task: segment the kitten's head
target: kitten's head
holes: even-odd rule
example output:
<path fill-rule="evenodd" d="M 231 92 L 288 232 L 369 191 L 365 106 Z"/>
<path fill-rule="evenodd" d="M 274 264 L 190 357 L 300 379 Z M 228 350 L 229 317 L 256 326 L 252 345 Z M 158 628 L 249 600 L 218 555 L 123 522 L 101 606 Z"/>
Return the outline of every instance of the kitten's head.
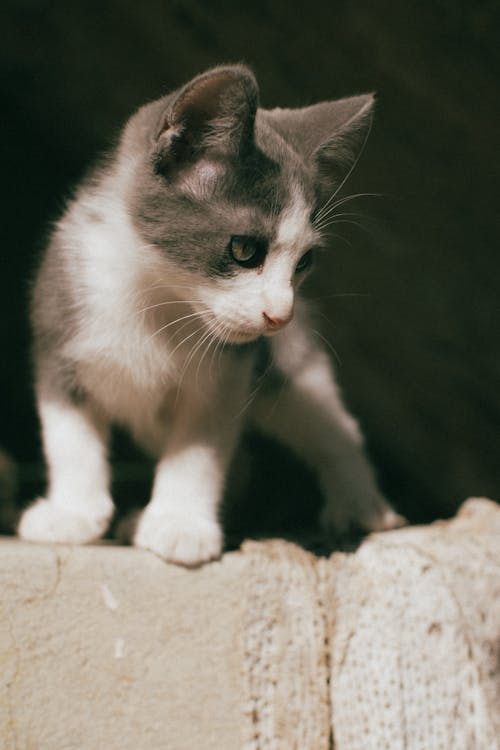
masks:
<path fill-rule="evenodd" d="M 258 88 L 252 73 L 244 66 L 218 67 L 199 76 L 176 92 L 141 109 L 129 122 L 122 144 L 122 153 L 134 156 L 134 176 L 128 196 L 130 215 L 144 243 L 143 251 L 155 260 L 159 284 L 164 284 L 166 295 L 188 301 L 218 338 L 234 343 L 244 342 L 276 332 L 292 318 L 295 293 L 313 265 L 316 247 L 321 243 L 321 228 L 328 216 L 333 196 L 355 161 L 369 129 L 373 97 L 368 95 L 319 104 L 301 109 L 258 110 Z"/>

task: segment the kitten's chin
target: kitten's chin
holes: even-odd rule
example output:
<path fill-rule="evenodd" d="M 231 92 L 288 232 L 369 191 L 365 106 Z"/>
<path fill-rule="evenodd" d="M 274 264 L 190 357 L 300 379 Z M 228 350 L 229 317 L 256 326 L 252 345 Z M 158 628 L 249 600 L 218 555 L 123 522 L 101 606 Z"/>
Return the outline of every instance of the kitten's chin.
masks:
<path fill-rule="evenodd" d="M 232 344 L 238 344 L 249 343 L 263 337 L 271 337 L 278 333 L 281 329 L 281 328 L 273 330 L 267 329 L 257 329 L 249 330 L 243 329 L 231 331 L 231 334 L 226 334 L 225 341 Z"/>
<path fill-rule="evenodd" d="M 225 336 L 226 343 L 235 344 L 240 344 L 249 343 L 256 340 L 264 335 L 264 331 L 256 329 L 251 330 L 247 329 L 235 329 Z"/>
<path fill-rule="evenodd" d="M 266 335 L 266 331 L 262 328 L 241 326 L 241 328 L 236 328 L 226 329 L 222 337 L 225 343 L 230 344 L 248 344 Z"/>

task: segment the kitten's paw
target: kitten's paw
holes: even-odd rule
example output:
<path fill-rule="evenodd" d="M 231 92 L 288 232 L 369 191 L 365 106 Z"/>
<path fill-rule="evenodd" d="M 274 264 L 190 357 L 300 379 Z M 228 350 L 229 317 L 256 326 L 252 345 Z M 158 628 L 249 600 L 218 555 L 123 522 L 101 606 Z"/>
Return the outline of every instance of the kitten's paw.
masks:
<path fill-rule="evenodd" d="M 367 495 L 356 502 L 352 497 L 348 500 L 336 498 L 327 502 L 320 517 L 321 525 L 326 534 L 333 537 L 344 535 L 353 530 L 368 532 L 375 532 L 386 531 L 404 526 L 407 522 L 404 517 L 396 513 L 386 500 L 379 493 Z"/>
<path fill-rule="evenodd" d="M 133 540 L 135 545 L 149 550 L 168 561 L 188 566 L 195 566 L 219 557 L 222 550 L 222 533 L 218 522 L 194 515 L 185 514 L 170 510 L 156 511 L 146 508 L 139 520 Z"/>
<path fill-rule="evenodd" d="M 377 532 L 388 531 L 403 527 L 408 524 L 408 520 L 403 516 L 395 512 L 391 506 L 386 504 L 386 508 L 376 515 L 368 518 L 368 525 L 365 527 L 367 531 Z"/>
<path fill-rule="evenodd" d="M 108 512 L 102 514 L 97 518 L 90 513 L 78 513 L 57 505 L 48 499 L 39 499 L 23 512 L 18 527 L 18 534 L 22 539 L 35 542 L 85 544 L 99 539 L 106 530 L 112 510 L 111 500 L 107 501 L 111 506 Z"/>

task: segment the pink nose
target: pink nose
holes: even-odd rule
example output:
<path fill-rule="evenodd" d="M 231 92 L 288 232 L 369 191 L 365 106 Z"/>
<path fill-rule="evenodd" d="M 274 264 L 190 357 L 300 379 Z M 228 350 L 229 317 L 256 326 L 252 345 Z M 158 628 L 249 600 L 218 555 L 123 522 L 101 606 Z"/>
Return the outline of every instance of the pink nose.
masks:
<path fill-rule="evenodd" d="M 267 328 L 271 330 L 278 330 L 286 325 L 290 321 L 292 316 L 291 312 L 287 317 L 273 317 L 269 316 L 266 312 L 263 312 L 263 317 Z"/>

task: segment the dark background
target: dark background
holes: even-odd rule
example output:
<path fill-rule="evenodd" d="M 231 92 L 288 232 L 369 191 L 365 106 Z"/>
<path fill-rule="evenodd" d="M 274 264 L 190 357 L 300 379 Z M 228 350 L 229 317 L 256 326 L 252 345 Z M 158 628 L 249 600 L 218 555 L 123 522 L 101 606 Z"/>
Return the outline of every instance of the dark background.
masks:
<path fill-rule="evenodd" d="M 362 198 L 349 204 L 361 226 L 337 224 L 329 252 L 308 293 L 320 299 L 322 330 L 339 355 L 338 374 L 347 401 L 362 422 L 384 491 L 415 522 L 449 514 L 469 494 L 500 498 L 500 254 L 498 245 L 499 147 L 498 45 L 500 22 L 498 2 L 453 2 L 441 0 L 402 3 L 336 0 L 316 3 L 256 0 L 239 8 L 235 2 L 181 2 L 105 0 L 3 0 L 0 21 L 2 192 L 0 279 L 1 315 L 0 442 L 20 464 L 21 500 L 25 500 L 40 477 L 40 448 L 31 390 L 26 309 L 29 283 L 50 220 L 56 218 L 69 191 L 83 171 L 110 142 L 125 118 L 137 107 L 179 85 L 210 65 L 241 60 L 252 66 L 260 83 L 263 106 L 297 106 L 370 90 L 378 91 L 378 107 L 373 132 L 359 166 L 344 192 L 381 192 L 382 198 Z M 292 474 L 285 456 L 276 455 L 279 472 L 266 450 L 256 474 L 275 491 Z M 120 463 L 120 472 L 133 483 L 135 464 Z"/>

